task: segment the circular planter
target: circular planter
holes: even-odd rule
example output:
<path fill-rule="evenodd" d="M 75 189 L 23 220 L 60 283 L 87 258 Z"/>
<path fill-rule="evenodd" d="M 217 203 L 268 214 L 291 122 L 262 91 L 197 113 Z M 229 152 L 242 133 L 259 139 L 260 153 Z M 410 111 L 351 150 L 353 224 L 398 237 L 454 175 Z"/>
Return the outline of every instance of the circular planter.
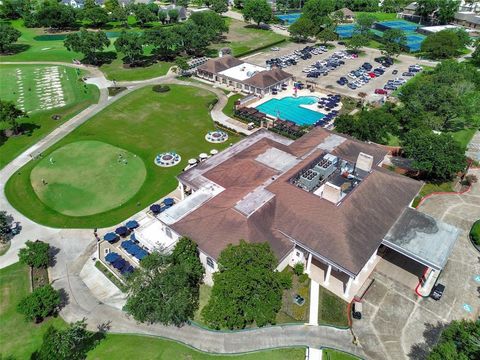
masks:
<path fill-rule="evenodd" d="M 180 155 L 179 155 L 174 152 L 167 152 L 165 153 L 161 153 L 156 156 L 154 162 L 157 166 L 164 167 L 171 167 L 176 165 L 180 163 L 181 159 Z"/>
<path fill-rule="evenodd" d="M 208 133 L 205 135 L 206 142 L 207 141 L 211 143 L 222 143 L 228 140 L 228 134 L 225 132 L 220 130 L 216 130 Z"/>

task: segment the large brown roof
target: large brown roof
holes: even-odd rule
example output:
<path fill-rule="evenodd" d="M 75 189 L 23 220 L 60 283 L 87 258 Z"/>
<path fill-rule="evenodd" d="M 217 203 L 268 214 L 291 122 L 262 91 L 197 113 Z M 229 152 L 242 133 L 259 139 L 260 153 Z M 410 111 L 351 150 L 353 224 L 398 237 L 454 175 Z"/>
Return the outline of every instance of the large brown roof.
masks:
<path fill-rule="evenodd" d="M 257 88 L 264 89 L 283 81 L 290 79 L 292 75 L 278 68 L 272 68 L 274 69 L 262 71 L 256 74 L 242 83 L 253 86 Z"/>
<path fill-rule="evenodd" d="M 255 141 L 240 151 L 232 151 L 233 156 L 213 167 L 208 167 L 208 161 L 201 165 L 207 170 L 200 175 L 226 189 L 222 192 L 172 225 L 174 230 L 195 240 L 203 251 L 215 258 L 230 243 L 238 243 L 241 238 L 253 242 L 269 242 L 280 260 L 293 248 L 295 242 L 308 249 L 341 270 L 354 275 L 360 271 L 398 218 L 420 189 L 422 183 L 375 166 L 386 153 L 380 146 L 360 142 L 317 128 L 289 145 L 261 135 L 267 132 L 262 130 L 255 135 L 254 140 L 247 138 L 243 141 Z M 342 141 L 330 152 L 351 161 L 355 161 L 360 151 L 374 156 L 374 168 L 358 186 L 337 205 L 292 185 L 288 180 L 308 163 L 326 151 L 318 146 L 333 139 Z M 295 165 L 282 174 L 267 164 L 255 159 L 273 147 L 299 159 Z M 237 203 L 258 187 L 274 195 L 248 217 L 235 209 Z M 188 179 L 189 183 L 196 183 L 187 172 L 180 176 L 180 180 Z"/>
<path fill-rule="evenodd" d="M 225 70 L 239 65 L 244 63 L 244 62 L 230 55 L 226 55 L 218 58 L 210 59 L 202 65 L 198 66 L 198 70 L 216 74 Z"/>

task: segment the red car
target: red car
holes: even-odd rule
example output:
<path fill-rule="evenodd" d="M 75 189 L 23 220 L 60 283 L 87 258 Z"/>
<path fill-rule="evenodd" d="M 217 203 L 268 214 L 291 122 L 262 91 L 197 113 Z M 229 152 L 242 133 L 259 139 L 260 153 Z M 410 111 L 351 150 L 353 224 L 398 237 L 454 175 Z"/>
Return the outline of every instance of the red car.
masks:
<path fill-rule="evenodd" d="M 375 89 L 374 93 L 377 94 L 385 95 L 388 94 L 387 90 L 383 89 L 378 88 L 380 89 Z"/>
<path fill-rule="evenodd" d="M 376 77 L 375 73 L 371 72 L 370 72 L 367 74 L 371 77 L 369 78 L 375 78 Z"/>

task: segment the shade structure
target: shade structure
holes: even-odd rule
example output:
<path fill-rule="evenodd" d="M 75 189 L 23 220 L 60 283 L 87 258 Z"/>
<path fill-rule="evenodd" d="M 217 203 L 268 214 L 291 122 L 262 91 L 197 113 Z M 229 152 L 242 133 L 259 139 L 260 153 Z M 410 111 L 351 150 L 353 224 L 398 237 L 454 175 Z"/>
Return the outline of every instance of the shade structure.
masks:
<path fill-rule="evenodd" d="M 193 158 L 188 160 L 188 164 L 193 165 L 197 163 L 198 161 L 197 159 Z"/>
<path fill-rule="evenodd" d="M 201 153 L 199 156 L 200 159 L 204 159 L 208 158 L 208 154 L 204 153 Z"/>
<path fill-rule="evenodd" d="M 137 221 L 135 220 L 131 220 L 126 223 L 126 227 L 129 229 L 134 229 L 138 227 L 139 225 Z"/>
<path fill-rule="evenodd" d="M 130 240 L 134 242 L 137 240 L 135 234 L 136 233 L 132 233 L 130 236 Z"/>
<path fill-rule="evenodd" d="M 125 226 L 120 226 L 122 227 L 118 227 L 115 231 L 115 233 L 121 236 L 125 235 L 128 231 L 128 228 Z"/>
<path fill-rule="evenodd" d="M 170 206 L 174 205 L 175 202 L 173 198 L 165 198 L 163 201 L 164 205 L 166 206 Z"/>
<path fill-rule="evenodd" d="M 136 253 L 133 255 L 139 260 L 141 260 L 147 256 L 148 256 L 148 253 L 143 249 L 141 249 Z"/>
<path fill-rule="evenodd" d="M 114 232 L 110 232 L 104 235 L 104 240 L 108 241 L 109 242 L 113 242 L 118 239 L 118 238 L 117 234 L 113 233 Z"/>
<path fill-rule="evenodd" d="M 213 148 L 210 152 L 211 155 L 215 155 L 218 154 L 218 150 L 214 149 Z"/>
<path fill-rule="evenodd" d="M 121 269 L 125 266 L 126 262 L 123 258 L 120 258 L 118 259 L 112 263 L 113 267 L 117 269 Z"/>
<path fill-rule="evenodd" d="M 120 271 L 122 275 L 127 275 L 133 273 L 134 269 L 132 265 L 131 265 L 127 262 L 123 268 Z"/>
<path fill-rule="evenodd" d="M 110 263 L 112 263 L 116 261 L 116 260 L 120 258 L 120 255 L 118 253 L 114 252 L 110 252 L 105 256 L 105 260 Z"/>
<path fill-rule="evenodd" d="M 150 209 L 152 212 L 157 214 L 161 212 L 161 206 L 158 204 L 154 204 L 150 206 Z"/>
<path fill-rule="evenodd" d="M 130 247 L 135 244 L 130 240 L 126 240 L 128 241 L 124 241 L 121 243 L 121 247 L 126 250 L 130 248 Z"/>

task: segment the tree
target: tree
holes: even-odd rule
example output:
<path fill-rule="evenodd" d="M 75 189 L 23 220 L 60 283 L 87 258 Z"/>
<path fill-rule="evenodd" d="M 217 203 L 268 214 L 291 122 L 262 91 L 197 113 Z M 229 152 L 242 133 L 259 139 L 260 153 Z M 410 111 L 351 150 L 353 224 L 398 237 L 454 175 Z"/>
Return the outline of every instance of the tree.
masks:
<path fill-rule="evenodd" d="M 8 52 L 11 48 L 12 44 L 14 44 L 18 39 L 21 35 L 21 32 L 16 29 L 11 25 L 7 23 L 0 23 L 0 34 L 2 34 L 0 37 L 0 54 L 3 54 Z"/>
<path fill-rule="evenodd" d="M 49 284 L 36 289 L 30 294 L 22 299 L 17 306 L 17 311 L 23 315 L 27 321 L 33 321 L 37 323 L 41 321 L 46 317 L 55 313 L 61 301 L 60 296 L 60 292 L 56 290 Z"/>
<path fill-rule="evenodd" d="M 137 21 L 142 27 L 147 23 L 156 20 L 157 16 L 151 11 L 147 5 L 143 3 L 139 3 L 132 6 L 133 11 Z"/>
<path fill-rule="evenodd" d="M 369 39 L 367 36 L 360 34 L 353 34 L 351 38 L 346 42 L 346 47 L 354 52 L 358 52 L 361 48 L 368 45 L 369 43 Z"/>
<path fill-rule="evenodd" d="M 175 60 L 175 64 L 180 70 L 185 71 L 189 69 L 189 66 L 187 61 L 184 57 L 180 57 Z"/>
<path fill-rule="evenodd" d="M 429 35 L 423 42 L 421 46 L 421 50 L 428 58 L 437 59 L 445 59 L 454 57 L 458 55 L 460 51 L 463 47 L 459 37 L 455 31 L 449 30 L 443 30 L 436 33 Z"/>
<path fill-rule="evenodd" d="M 211 3 L 211 9 L 215 12 L 220 14 L 225 12 L 228 11 L 228 4 L 227 0 L 212 0 Z"/>
<path fill-rule="evenodd" d="M 143 54 L 143 46 L 142 48 L 144 38 L 141 33 L 133 32 L 127 32 L 124 30 L 116 40 L 114 43 L 114 46 L 117 52 L 122 52 L 125 56 L 125 62 L 129 64 L 133 64 L 141 58 Z"/>
<path fill-rule="evenodd" d="M 106 35 L 104 31 L 98 31 L 94 32 L 83 29 L 81 31 L 76 33 L 68 34 L 64 41 L 64 46 L 70 51 L 81 52 L 84 56 L 86 61 L 91 64 L 98 64 L 98 52 L 101 52 L 105 48 L 109 46 L 110 42 Z"/>
<path fill-rule="evenodd" d="M 199 288 L 204 272 L 203 267 L 199 259 L 197 245 L 188 238 L 182 238 L 177 243 L 171 255 L 154 252 L 142 260 L 141 265 L 128 279 L 128 296 L 125 310 L 129 313 L 138 321 L 142 322 L 181 325 L 193 317 L 198 306 Z"/>
<path fill-rule="evenodd" d="M 377 19 L 373 14 L 365 13 L 361 13 L 356 16 L 356 28 L 360 34 L 365 35 L 363 36 L 368 36 L 369 32 L 373 25 L 377 20 Z"/>
<path fill-rule="evenodd" d="M 461 321 L 452 321 L 441 333 L 439 341 L 433 348 L 430 354 L 428 355 L 427 360 L 443 360 L 447 359 L 458 360 L 476 359 L 480 358 L 480 321 L 459 320 Z"/>
<path fill-rule="evenodd" d="M 76 26 L 76 22 L 77 14 L 76 10 L 70 6 L 61 4 L 56 2 L 44 2 L 40 9 L 38 11 L 35 17 L 37 25 L 43 27 L 48 27 L 56 29 L 63 29 L 72 28 Z"/>
<path fill-rule="evenodd" d="M 296 22 L 289 26 L 288 30 L 292 38 L 297 41 L 306 41 L 310 37 L 312 37 L 316 35 L 315 31 L 315 27 L 311 19 L 302 15 Z"/>
<path fill-rule="evenodd" d="M 234 329 L 242 328 L 254 322 L 260 327 L 269 324 L 275 324 L 276 313 L 280 310 L 283 290 L 291 286 L 291 279 L 283 274 L 276 271 L 277 261 L 268 243 L 247 243 L 243 240 L 237 245 L 228 245 L 221 253 L 218 259 L 219 271 L 214 274 L 214 284 L 211 297 L 208 303 L 202 311 L 202 317 L 209 325 L 217 329 L 224 328 Z"/>
<path fill-rule="evenodd" d="M 105 0 L 104 4 L 105 8 L 108 12 L 112 12 L 118 8 L 120 8 L 121 7 L 118 0 Z"/>
<path fill-rule="evenodd" d="M 318 40 L 323 42 L 323 44 L 326 44 L 327 42 L 336 40 L 338 37 L 338 35 L 333 30 L 329 28 L 325 28 L 325 29 L 319 32 L 316 37 L 317 37 Z"/>
<path fill-rule="evenodd" d="M 167 20 L 168 15 L 166 11 L 160 10 L 158 13 L 158 17 L 159 21 L 164 25 Z"/>
<path fill-rule="evenodd" d="M 438 11 L 436 15 L 437 19 L 439 20 L 440 24 L 447 24 L 454 20 L 455 15 L 458 10 L 460 5 L 460 1 L 456 0 L 438 0 Z"/>
<path fill-rule="evenodd" d="M 257 24 L 258 28 L 262 22 L 268 24 L 273 18 L 272 9 L 266 0 L 246 0 L 242 12 L 244 20 L 248 22 L 252 20 Z"/>
<path fill-rule="evenodd" d="M 72 323 L 65 329 L 57 329 L 51 326 L 47 330 L 43 336 L 43 341 L 40 349 L 33 354 L 31 358 L 34 360 L 81 360 L 85 359 L 89 350 L 93 349 L 104 336 L 103 332 L 94 333 L 86 330 L 86 322 L 84 318 L 83 320 Z"/>
<path fill-rule="evenodd" d="M 390 57 L 397 57 L 401 54 L 402 50 L 407 45 L 407 40 L 406 36 L 404 32 L 398 29 L 390 29 L 385 31 L 382 38 L 383 42 L 381 50 L 383 55 Z"/>
<path fill-rule="evenodd" d="M 406 157 L 413 160 L 412 167 L 417 170 L 422 172 L 428 180 L 435 181 L 443 181 L 450 180 L 457 172 L 461 171 L 465 168 L 466 162 L 464 153 L 466 149 L 462 149 L 458 143 L 449 134 L 436 134 L 430 131 L 426 131 L 419 129 L 411 131 L 405 135 L 402 143 L 402 147 Z"/>
<path fill-rule="evenodd" d="M 169 10 L 168 11 L 168 16 L 170 23 L 174 23 L 178 22 L 179 16 L 179 11 L 176 9 L 171 9 Z"/>
<path fill-rule="evenodd" d="M 335 4 L 333 0 L 308 0 L 305 4 L 301 18 L 302 17 L 308 18 L 310 20 L 310 24 L 313 24 L 311 31 L 314 36 L 321 31 L 326 28 L 333 27 L 333 22 L 331 14 L 335 9 Z"/>
<path fill-rule="evenodd" d="M 471 55 L 472 63 L 473 63 L 478 66 L 480 66 L 480 39 L 477 39 L 475 42 L 475 49 L 472 53 Z"/>
<path fill-rule="evenodd" d="M 418 0 L 416 1 L 417 5 L 417 8 L 416 13 L 421 17 L 423 23 L 427 19 L 432 15 L 435 10 L 437 10 L 438 4 L 438 0 Z"/>
<path fill-rule="evenodd" d="M 49 244 L 38 240 L 34 242 L 30 241 L 25 242 L 26 247 L 20 249 L 18 254 L 20 262 L 34 268 L 46 268 L 50 261 L 50 248 Z"/>
<path fill-rule="evenodd" d="M 101 27 L 105 25 L 109 20 L 109 16 L 106 10 L 103 8 L 99 6 L 93 6 L 95 7 L 90 7 L 82 9 L 82 17 L 86 20 L 91 22 L 92 27 Z"/>
<path fill-rule="evenodd" d="M 187 8 L 189 4 L 189 0 L 177 0 L 176 3 L 176 5 L 182 7 Z"/>
<path fill-rule="evenodd" d="M 8 215 L 6 211 L 0 211 L 0 243 L 4 243 L 9 242 L 12 229 L 13 219 L 12 215 Z"/>
<path fill-rule="evenodd" d="M 153 30 L 147 30 L 144 34 L 144 43 L 152 46 L 153 48 L 152 52 L 161 58 L 166 60 L 170 60 L 172 59 L 181 52 L 183 48 L 182 43 L 182 39 L 174 29 L 164 27 Z"/>
<path fill-rule="evenodd" d="M 173 29 L 179 37 L 183 50 L 187 52 L 188 54 L 198 56 L 203 55 L 207 47 L 210 43 L 212 34 L 209 30 L 203 27 L 198 25 L 192 21 L 188 21 L 183 24 L 175 27 Z"/>
<path fill-rule="evenodd" d="M 127 26 L 128 24 L 128 15 L 124 7 L 119 6 L 119 7 L 114 8 L 111 14 L 111 16 L 112 20 L 117 21 L 119 21 L 122 25 L 123 26 Z"/>
<path fill-rule="evenodd" d="M 4 123 L 12 130 L 13 134 L 19 134 L 19 124 L 18 119 L 25 117 L 27 117 L 27 114 L 15 106 L 14 102 L 4 101 L 0 99 L 0 123 Z"/>
<path fill-rule="evenodd" d="M 209 41 L 213 41 L 218 39 L 221 34 L 228 31 L 228 27 L 225 22 L 224 18 L 220 15 L 212 11 L 195 12 L 190 16 L 189 21 L 194 23 L 201 28 L 200 32 L 207 37 Z"/>
<path fill-rule="evenodd" d="M 401 11 L 409 2 L 409 0 L 405 1 L 401 0 L 384 0 L 381 4 L 381 10 L 386 13 L 397 13 Z"/>
<path fill-rule="evenodd" d="M 19 18 L 22 17 L 22 11 L 23 1 L 15 0 L 4 0 L 0 5 L 0 17 L 4 19 L 7 19 L 14 20 Z"/>

